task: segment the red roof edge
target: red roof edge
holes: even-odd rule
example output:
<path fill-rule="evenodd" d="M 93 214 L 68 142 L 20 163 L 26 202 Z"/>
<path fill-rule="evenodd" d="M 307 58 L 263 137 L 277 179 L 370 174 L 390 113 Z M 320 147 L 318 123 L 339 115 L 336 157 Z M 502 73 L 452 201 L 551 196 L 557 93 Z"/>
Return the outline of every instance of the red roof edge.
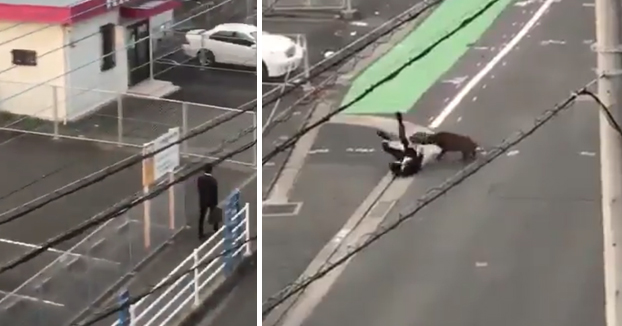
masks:
<path fill-rule="evenodd" d="M 182 4 L 175 0 L 169 0 L 151 8 L 135 8 L 127 6 L 121 6 L 120 11 L 121 16 L 125 18 L 140 19 L 148 18 L 159 14 L 176 8 Z"/>

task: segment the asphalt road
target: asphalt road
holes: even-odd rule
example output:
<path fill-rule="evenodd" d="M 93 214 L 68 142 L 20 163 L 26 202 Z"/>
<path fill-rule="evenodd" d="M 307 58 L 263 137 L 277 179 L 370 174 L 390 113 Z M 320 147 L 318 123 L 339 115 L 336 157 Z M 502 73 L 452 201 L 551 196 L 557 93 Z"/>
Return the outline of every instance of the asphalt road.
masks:
<path fill-rule="evenodd" d="M 78 254 L 57 260 L 71 247 L 84 238 L 89 232 L 64 243 L 36 258 L 0 276 L 0 299 L 16 289 L 19 296 L 0 301 L 0 318 L 2 324 L 41 325 L 43 319 L 47 325 L 62 325 L 86 307 L 129 270 L 128 264 L 135 264 L 144 257 L 142 242 L 143 229 L 139 219 L 133 219 L 126 236 L 105 232 L 101 233 L 73 252 Z M 24 203 L 122 159 L 131 154 L 114 147 L 103 147 L 89 142 L 61 140 L 54 141 L 50 138 L 35 136 L 19 136 L 9 141 L 11 134 L 3 133 L 3 140 L 0 149 L 7 157 L 0 164 L 3 174 L 1 210 L 5 211 Z M 134 168 L 124 171 L 8 224 L 3 225 L 0 229 L 0 261 L 5 263 L 23 254 L 52 237 L 62 233 L 115 204 L 140 189 L 140 169 Z M 188 255 L 200 243 L 196 239 L 196 216 L 198 207 L 194 182 L 190 180 L 185 186 L 186 195 L 185 204 L 179 206 L 182 216 L 178 223 L 189 224 L 193 227 L 179 236 L 175 243 L 136 276 L 130 290 L 134 293 L 140 293 L 167 275 L 173 267 Z M 248 170 L 220 167 L 214 170 L 221 184 L 221 198 L 225 198 L 233 188 L 240 185 L 250 174 Z M 154 219 L 152 242 L 157 245 L 171 237 L 171 232 L 161 232 L 155 226 L 158 220 Z M 87 249 L 100 240 L 105 240 L 105 250 L 96 252 Z M 256 198 L 254 190 L 243 189 L 243 198 L 247 201 Z M 116 220 L 114 229 L 124 223 L 125 219 Z M 71 265 L 72 258 L 79 258 Z"/>
<path fill-rule="evenodd" d="M 604 325 L 602 234 L 600 211 L 597 110 L 590 102 L 579 102 L 573 108 L 521 143 L 510 154 L 500 158 L 429 206 L 399 228 L 356 256 L 303 325 L 357 325 L 370 326 L 403 325 L 449 326 L 454 325 L 532 325 L 537 326 Z M 469 134 L 486 146 L 491 147 L 516 130 L 529 127 L 534 118 L 593 77 L 594 60 L 587 41 L 593 39 L 593 11 L 574 1 L 557 2 L 529 34 L 473 91 L 440 127 Z M 522 7 L 513 6 L 507 9 L 478 45 L 497 48 L 493 50 L 473 50 L 445 77 L 472 76 L 499 50 L 499 46 L 513 37 L 541 3 L 532 3 Z M 385 222 L 392 221 L 429 187 L 437 185 L 461 167 L 460 163 L 447 156 L 447 162 L 425 168 Z M 439 84 L 432 89 L 408 117 L 412 121 L 425 122 L 436 116 L 445 99 L 457 93 L 455 86 Z M 548 40 L 566 41 L 558 45 Z"/>
<path fill-rule="evenodd" d="M 362 16 L 359 20 L 352 22 L 334 19 L 303 19 L 278 17 L 263 19 L 263 29 L 269 32 L 287 35 L 295 40 L 298 34 L 306 39 L 309 64 L 310 68 L 323 60 L 328 56 L 360 38 L 375 28 L 413 6 L 411 1 L 396 0 L 388 2 L 367 1 L 356 4 Z M 274 130 L 264 134 L 264 147 L 262 151 L 266 153 L 287 136 L 298 130 L 305 120 L 313 105 L 304 104 L 296 107 L 293 111 L 292 117 L 283 123 L 279 123 Z M 263 108 L 264 126 L 267 121 L 273 122 L 271 117 L 277 117 L 301 96 L 305 93 L 300 89 L 283 98 L 279 103 L 268 105 Z M 290 151 L 286 152 L 274 158 L 269 164 L 264 166 L 264 194 L 271 189 L 274 180 L 280 172 L 279 168 L 287 159 Z M 265 95 L 273 92 L 283 80 L 278 78 L 274 80 L 267 80 L 263 86 L 264 101 L 271 97 Z M 304 66 L 290 76 L 291 81 L 304 76 Z M 354 67 L 351 63 L 339 69 L 339 73 L 346 73 Z M 326 73 L 313 80 L 314 85 L 328 77 Z M 345 90 L 337 88 L 338 97 Z M 363 50 L 364 57 L 372 54 Z"/>
<path fill-rule="evenodd" d="M 387 157 L 376 151 L 360 151 L 361 147 L 378 149 L 379 142 L 374 130 L 366 127 L 328 124 L 321 127 L 299 172 L 287 199 L 291 203 L 299 204 L 299 212 L 279 215 L 270 215 L 264 208 L 262 296 L 264 300 L 300 276 L 308 265 L 339 231 L 380 180 L 387 172 Z M 264 29 L 276 33 L 304 33 L 308 41 L 311 65 L 323 59 L 326 51 L 335 51 L 412 6 L 412 2 L 396 0 L 388 4 L 369 1 L 364 3 L 363 17 L 355 23 L 329 20 L 304 20 L 286 19 L 264 20 Z M 277 145 L 284 135 L 290 135 L 298 128 L 312 108 L 311 104 L 296 107 L 296 115 L 287 123 L 282 124 L 269 136 L 264 138 L 264 155 L 267 149 L 266 144 Z M 287 154 L 282 154 L 263 168 L 264 188 L 264 198 L 268 186 L 265 182 L 275 177 Z M 345 91 L 342 86 L 334 86 L 330 91 L 323 94 L 322 100 L 331 105 L 338 105 Z M 276 110 L 277 115 L 284 106 L 266 108 L 272 112 Z M 264 119 L 267 114 L 264 107 Z"/>
<path fill-rule="evenodd" d="M 197 326 L 251 326 L 257 324 L 257 281 L 258 277 L 256 268 L 252 272 L 248 272 L 236 286 L 232 293 L 224 300 L 222 310 L 212 312 L 207 314 L 204 319 L 197 323 Z"/>

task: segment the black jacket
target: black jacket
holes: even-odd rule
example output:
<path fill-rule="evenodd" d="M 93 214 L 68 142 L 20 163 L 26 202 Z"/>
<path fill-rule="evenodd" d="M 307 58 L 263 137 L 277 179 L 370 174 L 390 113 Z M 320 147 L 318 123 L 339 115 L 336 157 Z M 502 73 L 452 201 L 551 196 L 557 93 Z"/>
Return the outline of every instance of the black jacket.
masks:
<path fill-rule="evenodd" d="M 199 201 L 202 206 L 213 207 L 218 205 L 218 181 L 210 174 L 204 174 L 197 178 L 197 184 L 199 197 Z"/>

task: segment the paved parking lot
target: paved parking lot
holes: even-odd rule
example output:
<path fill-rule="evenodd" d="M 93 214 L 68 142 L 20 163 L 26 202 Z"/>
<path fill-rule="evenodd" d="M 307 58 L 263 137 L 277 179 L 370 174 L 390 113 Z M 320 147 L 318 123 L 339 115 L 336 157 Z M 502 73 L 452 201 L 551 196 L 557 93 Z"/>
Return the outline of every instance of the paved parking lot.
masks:
<path fill-rule="evenodd" d="M 110 251 L 92 252 L 96 258 L 90 258 L 87 254 L 65 256 L 63 262 L 41 271 L 84 237 L 80 236 L 65 243 L 28 262 L 0 275 L 0 293 L 5 295 L 18 289 L 18 296 L 0 299 L 0 324 L 15 325 L 61 325 L 88 304 L 85 300 L 100 294 L 118 278 L 121 265 L 126 264 L 129 258 L 121 256 L 111 257 Z M 95 172 L 104 167 L 129 156 L 129 152 L 82 141 L 60 140 L 56 141 L 46 137 L 0 132 L 0 152 L 4 158 L 0 162 L 3 179 L 0 189 L 2 196 L 0 211 L 4 212 L 61 187 L 70 182 Z M 0 227 L 0 262 L 5 263 L 36 247 L 40 243 L 73 227 L 107 208 L 140 189 L 140 169 L 133 167 L 120 173 L 14 221 Z M 139 244 L 137 235 L 142 233 L 137 225 L 130 225 L 125 235 Z M 105 235 L 101 234 L 99 239 L 91 239 L 93 245 Z M 27 280 L 29 285 L 22 286 Z"/>
<path fill-rule="evenodd" d="M 255 104 L 257 95 L 255 70 L 247 67 L 232 67 L 228 66 L 216 67 L 203 67 L 180 51 L 176 51 L 156 61 L 155 68 L 156 79 L 169 81 L 182 88 L 177 92 L 167 97 L 171 99 L 193 103 L 188 111 L 189 115 L 190 129 L 213 119 L 220 115 L 251 107 Z M 203 137 L 198 137 L 190 143 L 192 153 L 204 154 L 225 141 L 231 149 L 245 144 L 252 140 L 254 136 L 253 131 L 248 129 L 255 126 L 255 108 L 248 112 L 218 127 L 211 130 Z M 235 157 L 234 161 L 241 162 L 246 165 L 253 165 L 255 159 L 251 151 Z M 245 133 L 245 136 L 234 142 L 230 142 L 231 138 L 236 138 L 241 133 Z M 177 114 L 181 114 L 179 109 Z"/>
<path fill-rule="evenodd" d="M 17 294 L 5 299 L 0 298 L 0 325 L 45 326 L 63 325 L 86 307 L 128 271 L 128 266 L 136 263 L 146 255 L 143 243 L 143 226 L 140 211 L 130 212 L 131 219 L 114 220 L 105 229 L 89 239 L 75 251 L 78 255 L 62 255 L 85 237 L 81 236 L 62 244 L 27 263 L 0 275 L 0 297 L 17 290 Z M 62 139 L 54 140 L 48 137 L 0 132 L 0 152 L 3 156 L 0 165 L 3 181 L 0 187 L 0 212 L 5 212 L 125 158 L 136 151 L 84 141 Z M 0 263 L 5 263 L 34 248 L 39 244 L 75 226 L 139 190 L 141 175 L 139 165 L 128 169 L 8 224 L 3 225 L 0 229 Z M 222 185 L 222 198 L 249 173 L 239 166 L 233 170 L 221 165 L 216 172 Z M 180 205 L 192 221 L 197 207 L 193 182 L 181 186 L 187 189 L 186 205 Z M 151 225 L 152 243 L 161 243 L 173 234 L 166 226 Z M 149 276 L 156 281 L 170 271 L 171 266 Z M 166 260 L 172 261 L 170 254 Z"/>
<path fill-rule="evenodd" d="M 61 126 L 61 136 L 97 139 L 101 142 L 65 139 L 54 140 L 50 137 L 0 131 L 0 172 L 2 176 L 0 187 L 0 212 L 5 212 L 134 154 L 143 143 L 150 141 L 170 128 L 182 126 L 182 106 L 174 100 L 192 102 L 186 113 L 189 128 L 197 127 L 240 106 L 253 102 L 256 97 L 256 75 L 252 70 L 233 67 L 201 68 L 176 51 L 158 60 L 155 66 L 156 78 L 171 81 L 182 89 L 163 100 L 149 100 L 126 97 L 123 102 L 123 142 L 133 146 L 123 147 L 103 143 L 118 141 L 118 109 L 114 103 L 95 114 L 78 122 Z M 137 213 L 131 219 L 113 221 L 106 227 L 114 233 L 101 232 L 86 241 L 79 252 L 64 254 L 85 236 L 77 237 L 0 276 L 0 325 L 41 326 L 63 326 L 126 273 L 128 265 L 143 255 L 143 225 Z M 0 227 L 0 264 L 8 262 L 54 236 L 60 234 L 138 191 L 141 186 L 141 169 L 139 165 L 117 174 L 15 221 Z M 253 133 L 243 133 L 255 124 L 255 113 L 247 113 L 194 139 L 189 144 L 188 150 L 196 154 L 214 156 L 234 148 L 253 139 Z M 186 257 L 198 243 L 193 237 L 197 229 L 184 230 L 185 239 L 170 246 L 162 258 L 156 258 L 150 265 L 150 270 L 138 275 L 130 287 L 144 288 L 160 280 L 182 259 Z M 221 184 L 221 199 L 250 175 L 254 158 L 253 149 L 235 157 L 233 162 L 219 166 L 215 172 Z M 195 224 L 197 207 L 194 181 L 179 186 L 187 189 L 188 197 L 183 208 L 191 225 Z M 171 237 L 171 229 L 152 225 L 152 242 Z M 36 129 L 42 132 L 51 132 L 51 127 L 45 124 L 30 126 L 15 125 L 17 129 Z"/>

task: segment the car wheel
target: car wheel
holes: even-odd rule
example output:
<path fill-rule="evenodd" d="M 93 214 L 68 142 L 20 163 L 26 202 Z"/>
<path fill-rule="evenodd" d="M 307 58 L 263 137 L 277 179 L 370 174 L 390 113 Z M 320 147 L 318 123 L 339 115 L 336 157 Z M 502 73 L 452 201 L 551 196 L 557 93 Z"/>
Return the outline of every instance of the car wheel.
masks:
<path fill-rule="evenodd" d="M 216 62 L 214 54 L 210 51 L 205 49 L 201 49 L 198 53 L 198 58 L 201 65 L 206 66 L 213 66 Z"/>
<path fill-rule="evenodd" d="M 264 61 L 262 64 L 262 79 L 266 80 L 267 79 L 269 78 L 267 66 L 266 65 Z"/>

